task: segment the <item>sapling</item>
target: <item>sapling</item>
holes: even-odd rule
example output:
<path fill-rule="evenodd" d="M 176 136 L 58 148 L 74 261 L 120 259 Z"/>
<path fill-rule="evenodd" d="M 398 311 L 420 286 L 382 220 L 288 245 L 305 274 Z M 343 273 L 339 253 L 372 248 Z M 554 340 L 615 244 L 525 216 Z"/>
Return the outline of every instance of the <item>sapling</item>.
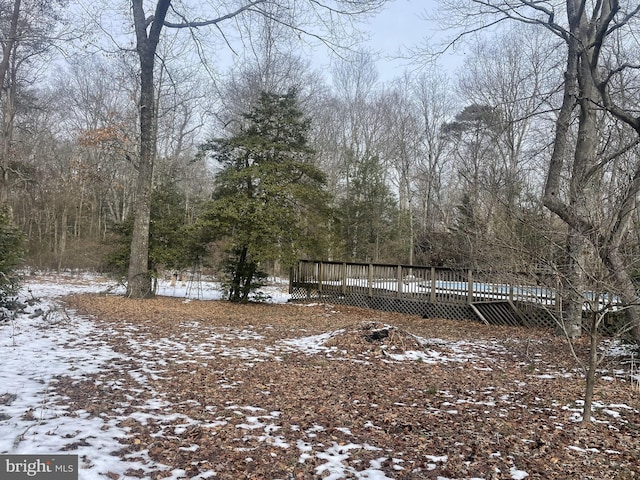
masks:
<path fill-rule="evenodd" d="M 572 339 L 567 331 L 564 322 L 560 321 L 554 316 L 559 327 L 567 340 L 571 354 L 582 370 L 585 376 L 585 382 L 584 399 L 582 418 L 582 424 L 587 424 L 591 422 L 594 389 L 597 381 L 597 370 L 607 356 L 608 351 L 604 348 L 599 354 L 599 347 L 601 343 L 602 335 L 602 325 L 607 315 L 624 310 L 626 307 L 615 306 L 611 302 L 601 305 L 599 304 L 599 300 L 596 295 L 595 301 L 585 300 L 588 322 L 583 324 L 583 328 L 589 336 L 589 349 L 586 362 L 576 353 Z M 616 328 L 612 335 L 618 338 L 631 331 L 632 327 L 631 323 L 625 323 Z"/>

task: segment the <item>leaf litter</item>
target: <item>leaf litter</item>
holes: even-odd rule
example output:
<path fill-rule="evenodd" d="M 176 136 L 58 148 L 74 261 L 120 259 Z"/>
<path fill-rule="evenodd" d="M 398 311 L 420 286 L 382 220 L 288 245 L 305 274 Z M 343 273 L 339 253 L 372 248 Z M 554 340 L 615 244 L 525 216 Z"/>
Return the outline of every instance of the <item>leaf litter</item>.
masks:
<path fill-rule="evenodd" d="M 0 381 L 0 453 L 77 453 L 81 460 L 80 479 L 170 478 L 271 479 L 629 479 L 640 476 L 640 403 L 623 346 L 617 344 L 602 371 L 595 398 L 594 422 L 586 428 L 579 423 L 583 380 L 563 341 L 546 331 L 482 325 L 478 323 L 422 318 L 343 306 L 279 304 L 236 305 L 212 300 L 184 300 L 182 291 L 149 300 L 129 300 L 113 294 L 108 281 L 88 275 L 29 279 L 30 294 L 43 297 L 38 307 L 60 314 L 29 318 L 28 313 L 0 327 L 2 371 Z M 579 339 L 575 347 L 586 355 L 587 342 Z"/>

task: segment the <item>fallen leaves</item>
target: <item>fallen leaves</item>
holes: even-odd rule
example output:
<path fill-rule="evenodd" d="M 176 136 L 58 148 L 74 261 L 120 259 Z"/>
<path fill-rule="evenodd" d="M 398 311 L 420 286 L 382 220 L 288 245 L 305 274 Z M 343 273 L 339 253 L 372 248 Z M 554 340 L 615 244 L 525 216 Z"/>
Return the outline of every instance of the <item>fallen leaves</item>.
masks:
<path fill-rule="evenodd" d="M 219 479 L 262 479 L 365 478 L 377 471 L 378 478 L 514 478 L 528 473 L 529 478 L 625 479 L 640 476 L 639 457 L 640 402 L 623 375 L 609 373 L 614 380 L 600 382 L 595 397 L 603 407 L 595 412 L 598 421 L 586 429 L 571 420 L 584 386 L 563 342 L 548 332 L 415 317 L 348 307 L 284 305 L 235 305 L 225 302 L 183 301 L 169 297 L 138 301 L 111 296 L 83 295 L 66 298 L 67 305 L 101 325 L 111 347 L 125 357 L 81 382 L 59 379 L 55 388 L 67 398 L 72 409 L 84 409 L 97 416 L 116 421 L 128 434 L 118 455 L 146 466 L 126 472 L 130 477 L 161 478 L 180 469 L 184 478 L 212 475 Z M 609 405 L 623 405 L 613 416 L 604 412 Z M 583 354 L 587 343 L 575 345 Z"/>

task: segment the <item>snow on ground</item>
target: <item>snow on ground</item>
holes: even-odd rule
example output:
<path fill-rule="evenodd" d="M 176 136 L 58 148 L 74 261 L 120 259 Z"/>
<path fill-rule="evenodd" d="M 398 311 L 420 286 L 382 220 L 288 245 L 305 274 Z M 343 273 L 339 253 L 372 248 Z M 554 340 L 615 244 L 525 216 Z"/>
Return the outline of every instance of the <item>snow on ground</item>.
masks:
<path fill-rule="evenodd" d="M 282 340 L 274 346 L 262 350 L 234 346 L 234 340 L 260 339 L 255 331 L 236 329 L 212 329 L 201 344 L 188 343 L 189 335 L 156 341 L 141 341 L 137 327 L 131 325 L 125 332 L 131 353 L 127 355 L 114 351 L 108 342 L 109 330 L 99 329 L 88 319 L 75 316 L 56 307 L 55 299 L 66 294 L 86 292 L 122 292 L 121 287 L 93 276 L 48 276 L 27 283 L 23 292 L 24 298 L 40 298 L 42 302 L 33 304 L 18 318 L 0 325 L 0 453 L 24 454 L 67 453 L 80 455 L 80 480 L 105 479 L 107 472 L 121 476 L 132 467 L 146 472 L 160 468 L 168 471 L 172 479 L 186 478 L 183 470 L 157 464 L 143 451 L 142 460 L 124 460 L 113 454 L 123 447 L 118 440 L 130 435 L 129 428 L 118 425 L 129 417 L 144 423 L 153 420 L 159 427 L 158 436 L 176 434 L 192 425 L 213 427 L 227 424 L 233 418 L 241 420 L 235 427 L 245 432 L 246 438 L 267 443 L 280 449 L 299 449 L 299 462 L 303 463 L 314 457 L 323 461 L 316 469 L 317 474 L 332 480 L 347 478 L 383 480 L 388 478 L 381 469 L 382 462 L 391 461 L 398 472 L 404 470 L 403 459 L 393 457 L 386 451 L 357 470 L 346 462 L 358 450 L 382 450 L 374 445 L 355 443 L 326 445 L 313 443 L 314 433 L 332 426 L 316 425 L 300 433 L 300 439 L 293 446 L 278 435 L 278 411 L 264 411 L 259 405 L 216 405 L 204 407 L 212 413 L 207 424 L 181 414 L 162 413 L 168 405 L 164 394 L 154 390 L 152 381 L 162 376 L 168 362 L 204 362 L 213 355 L 230 356 L 252 362 L 279 360 L 279 356 L 293 350 L 307 354 L 339 355 L 335 348 L 324 345 L 327 340 L 341 332 Z M 81 410 L 72 411 L 56 391 L 56 384 L 62 376 L 80 384 L 88 375 L 107 367 L 124 377 L 131 377 L 139 387 L 138 398 L 148 398 L 129 416 L 110 418 Z M 495 353 L 498 347 L 486 343 L 456 342 L 417 338 L 426 350 L 389 355 L 387 361 L 466 362 L 481 355 Z M 205 282 L 179 282 L 175 285 L 161 281 L 158 294 L 188 298 L 211 299 L 221 298 L 217 285 Z M 443 402 L 441 414 L 456 415 L 456 405 L 476 400 L 451 397 L 450 402 Z M 626 405 L 601 405 L 603 412 L 614 419 Z M 288 297 L 277 288 L 267 292 L 275 302 L 285 302 Z M 512 479 L 525 479 L 529 474 L 514 467 L 508 473 Z M 435 455 L 430 459 L 430 469 L 447 462 L 447 457 Z M 114 390 L 122 387 L 117 378 L 104 387 Z M 201 473 L 199 478 L 215 477 L 216 471 Z M 131 408 L 133 403 L 123 402 L 121 412 Z M 447 349 L 430 350 L 428 346 L 437 344 Z M 184 330 L 203 328 L 195 322 Z M 495 402 L 511 403 L 512 399 L 491 399 Z M 235 387 L 222 381 L 223 389 Z M 245 462 L 253 461 L 248 450 Z M 195 442 L 189 449 L 198 450 Z"/>
<path fill-rule="evenodd" d="M 166 280 L 160 280 L 157 289 L 157 295 L 170 296 L 189 299 L 210 300 L 220 300 L 223 295 L 219 283 L 203 280 L 191 279 L 188 278 L 174 282 Z M 281 283 L 280 279 L 270 279 L 270 285 L 262 287 L 259 291 L 261 300 L 276 303 L 285 303 L 291 297 L 276 285 Z"/>
<path fill-rule="evenodd" d="M 0 453 L 20 454 L 65 453 L 78 454 L 80 459 L 80 479 L 106 478 L 101 474 L 108 472 L 123 474 L 129 468 L 148 468 L 138 462 L 124 462 L 111 454 L 122 447 L 118 439 L 126 436 L 128 432 L 115 426 L 122 418 L 104 420 L 91 415 L 85 411 L 70 411 L 60 404 L 61 397 L 54 392 L 57 378 L 64 375 L 78 382 L 103 367 L 128 360 L 112 350 L 104 338 L 110 332 L 98 331 L 90 320 L 74 317 L 56 306 L 55 299 L 64 295 L 82 293 L 123 293 L 122 285 L 89 274 L 45 275 L 24 284 L 20 301 L 39 299 L 16 319 L 0 324 L 0 441 Z M 219 283 L 186 281 L 172 285 L 167 281 L 160 281 L 157 294 L 191 299 L 218 299 L 222 296 Z M 170 350 L 180 343 L 161 345 L 157 343 L 136 345 L 141 358 Z M 264 292 L 274 302 L 285 302 L 289 297 L 275 287 L 265 287 Z M 143 386 L 148 376 L 154 376 L 153 370 L 129 371 L 129 375 L 136 377 Z M 237 355 L 246 354 L 248 358 L 254 358 L 259 352 L 240 352 L 229 349 L 219 354 Z M 153 399 L 148 408 L 157 419 L 157 400 Z M 230 332 L 229 339 L 243 338 L 242 332 Z M 180 478 L 180 472 L 175 472 L 174 478 Z M 141 411 L 138 416 L 144 417 L 147 413 Z"/>
<path fill-rule="evenodd" d="M 18 318 L 0 326 L 0 396 L 5 398 L 0 407 L 0 453 L 22 454 L 65 453 L 63 448 L 75 439 L 86 438 L 92 440 L 70 453 L 77 453 L 81 459 L 86 458 L 88 463 L 81 462 L 81 479 L 100 478 L 96 472 L 118 470 L 119 459 L 108 454 L 121 448 L 117 440 L 127 433 L 114 427 L 116 420 L 106 422 L 83 411 L 70 412 L 58 404 L 59 397 L 55 392 L 55 384 L 58 376 L 67 376 L 78 380 L 121 357 L 103 341 L 94 339 L 94 326 L 89 322 L 66 316 L 64 312 L 56 310 L 54 299 L 65 294 L 101 291 L 113 285 L 88 277 L 81 283 L 66 283 L 63 278 L 41 283 L 29 283 L 23 292 L 27 298 L 34 297 L 43 300 Z M 49 314 L 36 315 L 35 309 L 41 309 Z"/>
<path fill-rule="evenodd" d="M 129 468 L 149 470 L 149 466 L 138 462 L 126 462 L 111 454 L 123 448 L 118 439 L 127 436 L 127 430 L 116 426 L 123 418 L 105 419 L 93 416 L 85 411 L 69 411 L 55 389 L 57 378 L 65 376 L 79 382 L 89 375 L 106 366 L 112 368 L 119 363 L 124 365 L 131 360 L 113 351 L 106 341 L 107 330 L 97 331 L 91 321 L 70 315 L 56 306 L 55 299 L 68 294 L 98 292 L 122 293 L 122 286 L 91 275 L 70 275 L 42 276 L 37 280 L 26 283 L 21 294 L 21 300 L 40 299 L 15 319 L 0 325 L 0 453 L 20 454 L 63 453 L 79 454 L 80 462 L 80 479 L 105 478 L 104 473 L 124 474 Z M 122 372 L 135 378 L 142 388 L 148 388 L 148 379 L 162 373 L 161 367 L 146 364 L 145 358 L 161 358 L 160 363 L 174 351 L 185 351 L 180 341 L 167 341 L 133 344 L 142 364 L 142 369 Z M 209 282 L 176 282 L 160 281 L 157 294 L 206 300 L 222 298 L 219 285 Z M 150 390 L 151 400 L 132 417 L 142 420 L 146 418 L 162 419 L 159 410 L 162 406 L 161 394 Z M 228 346 L 217 352 L 221 355 L 241 356 L 254 360 L 265 354 L 251 350 L 241 350 Z M 231 331 L 217 334 L 215 338 L 229 341 L 246 338 L 253 332 Z M 284 302 L 289 297 L 279 289 L 266 287 L 263 292 L 274 302 Z M 277 437 L 268 435 L 260 437 L 286 449 L 287 444 L 279 444 Z M 175 470 L 171 478 L 182 478 L 181 471 Z M 194 421 L 188 418 L 183 418 L 185 426 Z M 119 386 L 115 383 L 108 386 L 114 390 Z M 255 422 L 252 428 L 264 426 Z"/>

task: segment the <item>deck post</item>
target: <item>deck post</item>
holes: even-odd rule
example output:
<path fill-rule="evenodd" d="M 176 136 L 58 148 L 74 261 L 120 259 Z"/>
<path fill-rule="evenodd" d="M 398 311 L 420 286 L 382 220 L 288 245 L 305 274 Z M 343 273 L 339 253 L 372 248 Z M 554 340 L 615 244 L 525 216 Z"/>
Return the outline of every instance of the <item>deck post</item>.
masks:
<path fill-rule="evenodd" d="M 436 299 L 436 269 L 432 265 L 431 269 L 431 273 L 430 294 L 430 301 L 431 303 L 435 303 Z"/>
<path fill-rule="evenodd" d="M 563 309 L 559 285 L 547 287 L 536 283 L 536 279 L 517 272 L 502 272 L 493 277 L 491 272 L 478 271 L 478 287 L 475 286 L 475 272 L 470 268 L 448 268 L 432 266 L 422 266 L 342 262 L 310 260 L 299 260 L 289 268 L 289 292 L 294 300 L 315 300 L 342 292 L 342 300 L 352 305 L 369 305 L 373 308 L 381 303 L 384 308 L 411 309 L 422 313 L 432 311 L 435 305 L 443 304 L 452 306 L 442 309 L 442 314 L 454 319 L 479 303 L 509 303 L 524 307 L 542 305 L 546 309 L 557 314 Z M 617 306 L 618 299 L 613 293 L 605 291 L 597 293 L 592 300 L 610 306 Z M 547 318 L 533 316 L 519 323 L 549 327 Z M 409 305 L 393 301 L 393 298 L 420 300 Z M 396 289 L 391 288 L 394 276 L 398 283 Z M 467 274 L 467 288 L 463 285 Z M 368 299 L 360 296 L 368 294 Z M 327 290 L 325 295 L 325 280 Z"/>
<path fill-rule="evenodd" d="M 347 265 L 345 261 L 342 265 L 342 294 L 346 296 L 347 288 Z"/>
<path fill-rule="evenodd" d="M 288 290 L 290 297 L 293 293 L 293 287 L 294 283 L 297 283 L 297 279 L 294 275 L 294 270 L 297 267 L 291 266 L 289 270 L 289 285 Z M 298 266 L 299 268 L 299 263 Z"/>

